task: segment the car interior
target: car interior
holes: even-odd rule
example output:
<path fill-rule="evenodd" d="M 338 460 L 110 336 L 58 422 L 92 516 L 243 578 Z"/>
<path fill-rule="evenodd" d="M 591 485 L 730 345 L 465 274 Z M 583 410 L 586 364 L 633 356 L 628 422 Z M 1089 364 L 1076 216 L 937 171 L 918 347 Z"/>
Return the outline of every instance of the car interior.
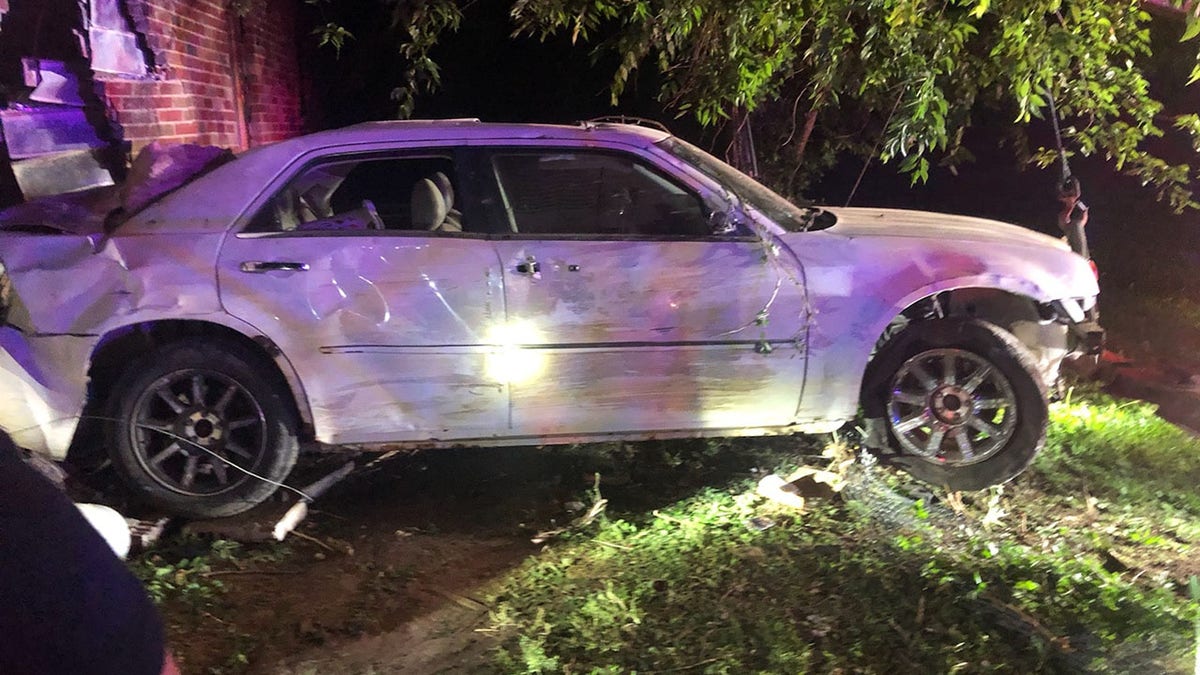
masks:
<path fill-rule="evenodd" d="M 396 159 L 374 159 L 334 162 L 311 167 L 281 190 L 252 222 L 247 231 L 256 232 L 376 230 L 403 231 L 425 231 L 455 233 L 465 231 L 462 211 L 455 208 L 454 165 L 449 157 L 434 156 Z"/>

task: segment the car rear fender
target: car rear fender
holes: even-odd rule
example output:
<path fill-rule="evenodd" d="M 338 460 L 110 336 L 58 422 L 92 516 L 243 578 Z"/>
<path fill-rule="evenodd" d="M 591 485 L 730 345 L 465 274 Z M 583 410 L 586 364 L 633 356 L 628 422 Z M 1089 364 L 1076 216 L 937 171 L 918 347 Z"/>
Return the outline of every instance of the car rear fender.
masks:
<path fill-rule="evenodd" d="M 252 326 L 222 311 L 201 318 L 185 319 L 168 318 L 120 326 L 106 333 L 96 344 L 88 360 L 91 379 L 102 387 L 115 381 L 120 369 L 135 355 L 178 339 L 201 336 L 235 345 L 258 358 L 268 377 L 274 379 L 277 386 L 286 387 L 299 417 L 307 429 L 312 427 L 312 414 L 303 385 L 290 361 L 270 339 L 254 330 Z M 101 388 L 92 391 L 98 400 L 103 400 L 106 394 Z"/>

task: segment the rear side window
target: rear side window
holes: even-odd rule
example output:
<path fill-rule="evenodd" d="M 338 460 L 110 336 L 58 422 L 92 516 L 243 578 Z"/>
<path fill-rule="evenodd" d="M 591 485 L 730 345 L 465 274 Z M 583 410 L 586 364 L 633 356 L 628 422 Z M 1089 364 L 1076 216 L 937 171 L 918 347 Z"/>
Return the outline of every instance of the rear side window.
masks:
<path fill-rule="evenodd" d="M 543 150 L 499 152 L 492 156 L 491 161 L 508 229 L 519 234 L 548 235 L 707 236 L 707 221 L 701 200 L 687 189 L 631 156 L 605 152 Z"/>
<path fill-rule="evenodd" d="M 421 156 L 391 157 L 350 157 L 332 158 L 307 167 L 267 201 L 246 230 L 250 232 L 274 232 L 334 230 L 366 230 L 460 232 L 466 227 L 455 197 L 459 183 L 455 163 L 450 155 L 433 154 Z"/>

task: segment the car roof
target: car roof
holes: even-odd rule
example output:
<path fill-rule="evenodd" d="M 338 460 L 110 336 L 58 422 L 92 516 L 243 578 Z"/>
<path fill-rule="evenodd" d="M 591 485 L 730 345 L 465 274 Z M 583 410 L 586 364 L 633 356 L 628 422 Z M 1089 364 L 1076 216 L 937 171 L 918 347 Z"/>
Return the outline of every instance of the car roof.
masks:
<path fill-rule="evenodd" d="M 341 128 L 313 133 L 253 149 L 244 154 L 298 155 L 325 148 L 377 143 L 457 140 L 462 141 L 547 140 L 607 140 L 644 145 L 652 144 L 667 138 L 670 134 L 664 130 L 641 125 L 609 122 L 583 122 L 575 124 L 501 123 L 483 122 L 477 119 L 441 119 L 437 120 L 398 120 L 366 122 Z"/>
<path fill-rule="evenodd" d="M 240 154 L 236 160 L 216 168 L 132 217 L 118 229 L 118 234 L 223 230 L 242 214 L 268 184 L 297 159 L 309 153 L 393 143 L 419 143 L 427 141 L 478 143 L 537 140 L 579 142 L 608 142 L 644 147 L 668 138 L 669 132 L 643 125 L 598 121 L 570 125 L 511 123 L 487 123 L 474 119 L 444 119 L 370 122 L 305 135 L 257 147 Z M 213 199 L 211 195 L 221 195 L 221 199 Z"/>

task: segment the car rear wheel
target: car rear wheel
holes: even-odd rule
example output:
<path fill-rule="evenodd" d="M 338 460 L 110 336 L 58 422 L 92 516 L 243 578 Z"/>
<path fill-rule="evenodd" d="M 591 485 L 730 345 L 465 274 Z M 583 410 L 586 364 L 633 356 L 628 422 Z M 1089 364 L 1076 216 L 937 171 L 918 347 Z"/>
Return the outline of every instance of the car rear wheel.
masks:
<path fill-rule="evenodd" d="M 1014 336 L 995 325 L 981 320 L 951 318 L 916 322 L 884 345 L 871 363 L 864 383 L 862 403 L 873 441 L 900 455 L 897 462 L 918 479 L 954 490 L 977 490 L 1009 481 L 1027 467 L 1044 444 L 1048 414 L 1046 392 L 1032 355 Z"/>
<path fill-rule="evenodd" d="M 253 355 L 231 343 L 190 339 L 161 347 L 127 369 L 116 385 L 110 407 L 109 453 L 120 476 L 147 502 L 176 514 L 197 517 L 223 517 L 245 511 L 269 497 L 294 466 L 298 453 L 296 417 L 283 394 Z"/>

